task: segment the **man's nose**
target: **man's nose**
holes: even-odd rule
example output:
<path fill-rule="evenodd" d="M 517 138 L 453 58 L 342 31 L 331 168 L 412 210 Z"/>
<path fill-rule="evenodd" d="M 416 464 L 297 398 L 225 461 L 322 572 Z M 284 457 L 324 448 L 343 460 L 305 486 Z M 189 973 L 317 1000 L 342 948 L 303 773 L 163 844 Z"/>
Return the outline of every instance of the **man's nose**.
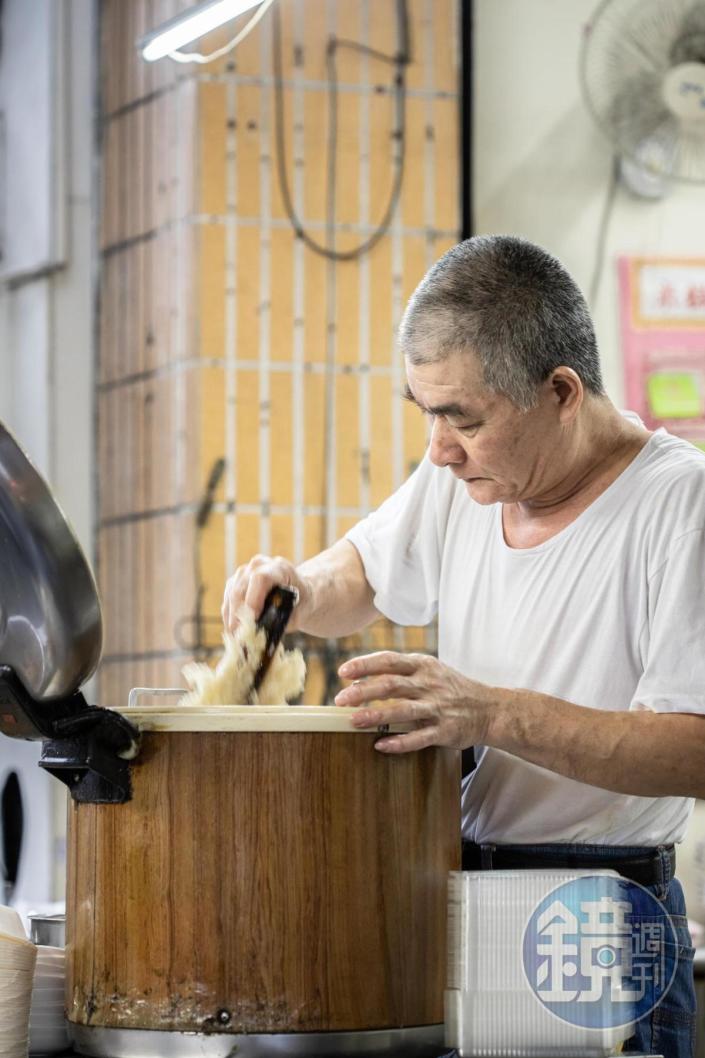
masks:
<path fill-rule="evenodd" d="M 429 457 L 434 464 L 441 467 L 463 462 L 467 456 L 451 429 L 441 416 L 437 416 L 433 421 L 429 446 Z"/>

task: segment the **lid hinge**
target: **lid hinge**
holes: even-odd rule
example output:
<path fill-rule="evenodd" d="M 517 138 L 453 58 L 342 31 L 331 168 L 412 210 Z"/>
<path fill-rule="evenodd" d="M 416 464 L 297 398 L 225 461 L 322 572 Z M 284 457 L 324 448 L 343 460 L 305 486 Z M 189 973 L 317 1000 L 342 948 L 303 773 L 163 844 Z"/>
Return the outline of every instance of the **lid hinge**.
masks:
<path fill-rule="evenodd" d="M 31 697 L 12 668 L 0 664 L 0 732 L 12 737 L 44 741 L 39 766 L 67 785 L 74 801 L 86 803 L 125 803 L 131 799 L 130 761 L 139 753 L 140 733 L 127 719 L 115 711 L 87 704 L 82 694 L 78 692 L 66 698 L 40 702 Z"/>

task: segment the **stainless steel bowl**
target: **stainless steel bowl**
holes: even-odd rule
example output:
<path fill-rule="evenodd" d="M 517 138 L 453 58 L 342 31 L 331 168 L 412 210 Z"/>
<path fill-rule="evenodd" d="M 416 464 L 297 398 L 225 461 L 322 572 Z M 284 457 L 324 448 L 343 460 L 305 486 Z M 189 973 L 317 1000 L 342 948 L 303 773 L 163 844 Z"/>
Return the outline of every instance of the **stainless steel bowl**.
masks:
<path fill-rule="evenodd" d="M 56 915 L 29 915 L 30 925 L 30 936 L 33 943 L 37 945 L 65 948 L 65 915 Z"/>
<path fill-rule="evenodd" d="M 30 694 L 37 699 L 49 699 L 72 694 L 95 670 L 101 654 L 102 626 L 100 602 L 91 569 L 69 524 L 46 483 L 8 430 L 0 424 L 0 622 L 0 663 L 12 667 Z"/>

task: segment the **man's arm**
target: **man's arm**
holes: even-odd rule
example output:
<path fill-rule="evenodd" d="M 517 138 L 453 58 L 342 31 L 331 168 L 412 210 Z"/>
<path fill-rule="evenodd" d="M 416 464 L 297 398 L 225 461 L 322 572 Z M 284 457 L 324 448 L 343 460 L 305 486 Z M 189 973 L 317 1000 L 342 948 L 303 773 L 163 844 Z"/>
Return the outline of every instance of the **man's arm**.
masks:
<path fill-rule="evenodd" d="M 248 563 L 240 567 L 226 584 L 222 613 L 226 628 L 233 630 L 237 623 L 237 611 L 245 602 L 257 616 L 261 613 L 269 589 L 277 585 L 291 586 L 299 591 L 299 600 L 288 626 L 289 631 L 299 630 L 322 637 L 339 637 L 359 631 L 380 616 L 373 603 L 374 592 L 367 580 L 362 562 L 356 548 L 347 540 L 343 539 L 297 567 L 282 558 L 257 555 Z"/>
<path fill-rule="evenodd" d="M 359 631 L 380 616 L 374 605 L 374 592 L 367 580 L 361 558 L 356 548 L 348 540 L 342 539 L 330 548 L 299 566 L 296 571 L 308 588 L 308 599 L 301 598 L 302 611 L 298 619 L 298 627 L 303 631 L 322 637 L 340 637 Z"/>
<path fill-rule="evenodd" d="M 496 689 L 496 704 L 489 727 L 489 744 L 549 770 L 584 783 L 626 794 L 652 797 L 669 796 L 705 797 L 705 717 L 698 715 L 641 711 L 616 712 L 582 707 L 541 693 Z"/>
<path fill-rule="evenodd" d="M 490 687 L 466 677 L 430 656 L 381 652 L 347 661 L 339 670 L 342 677 L 358 681 L 338 694 L 335 703 L 350 707 L 380 700 L 383 705 L 361 709 L 352 722 L 362 729 L 396 721 L 416 722 L 417 730 L 376 741 L 376 748 L 382 752 L 402 753 L 432 745 L 445 745 L 461 749 L 476 744 L 497 748 L 576 781 L 630 795 L 705 797 L 705 717 L 699 715 L 591 709 L 537 692 Z"/>

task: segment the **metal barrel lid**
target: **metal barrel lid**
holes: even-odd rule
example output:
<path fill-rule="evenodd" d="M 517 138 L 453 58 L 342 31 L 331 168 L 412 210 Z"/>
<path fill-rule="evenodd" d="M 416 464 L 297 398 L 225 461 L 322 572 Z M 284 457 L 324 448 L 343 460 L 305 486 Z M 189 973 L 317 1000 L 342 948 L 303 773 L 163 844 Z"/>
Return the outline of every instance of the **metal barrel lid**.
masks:
<path fill-rule="evenodd" d="M 34 698 L 39 700 L 70 696 L 94 671 L 100 658 L 102 646 L 102 614 L 96 584 L 88 562 L 73 531 L 46 483 L 6 427 L 0 424 L 0 663 L 11 667 Z"/>

